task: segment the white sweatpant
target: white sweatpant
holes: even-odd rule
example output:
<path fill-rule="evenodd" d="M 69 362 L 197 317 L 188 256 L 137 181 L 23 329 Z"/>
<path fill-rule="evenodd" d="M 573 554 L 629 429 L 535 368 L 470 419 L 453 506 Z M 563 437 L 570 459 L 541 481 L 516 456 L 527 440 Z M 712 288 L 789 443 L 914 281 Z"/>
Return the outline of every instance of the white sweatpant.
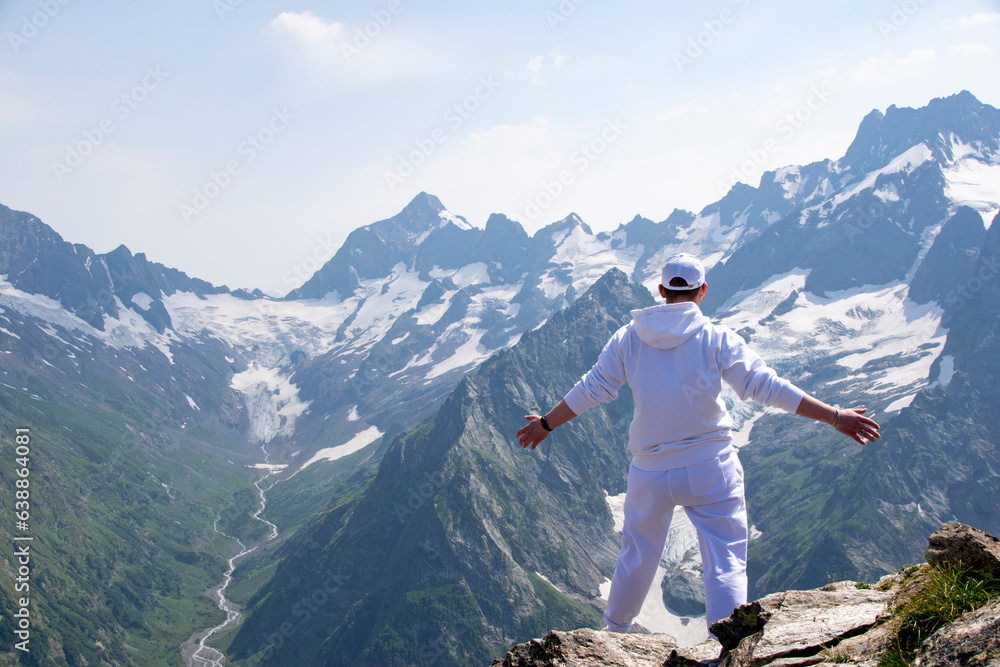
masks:
<path fill-rule="evenodd" d="M 655 472 L 641 470 L 632 465 L 629 470 L 621 548 L 611 586 L 605 618 L 608 630 L 615 632 L 629 632 L 649 590 L 661 558 L 675 507 L 682 505 L 698 533 L 703 566 L 706 597 L 707 624 L 729 617 L 736 607 L 746 603 L 747 591 L 746 565 L 748 532 L 742 466 L 734 448 L 715 459 L 684 468 Z"/>

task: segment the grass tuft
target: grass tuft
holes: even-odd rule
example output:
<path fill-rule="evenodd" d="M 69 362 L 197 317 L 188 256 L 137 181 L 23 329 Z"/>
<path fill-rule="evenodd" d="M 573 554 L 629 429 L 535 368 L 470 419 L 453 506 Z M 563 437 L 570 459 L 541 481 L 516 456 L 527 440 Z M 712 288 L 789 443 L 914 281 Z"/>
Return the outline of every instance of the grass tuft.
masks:
<path fill-rule="evenodd" d="M 822 653 L 823 661 L 830 663 L 848 663 L 852 661 L 852 655 L 846 650 L 834 647 L 834 648 L 825 648 Z"/>
<path fill-rule="evenodd" d="M 931 568 L 927 585 L 904 603 L 897 614 L 898 624 L 894 645 L 880 658 L 879 667 L 907 667 L 914 659 L 921 643 L 940 628 L 954 621 L 964 614 L 984 606 L 1000 595 L 1000 582 L 987 575 L 984 579 L 971 576 L 968 569 L 947 566 Z"/>

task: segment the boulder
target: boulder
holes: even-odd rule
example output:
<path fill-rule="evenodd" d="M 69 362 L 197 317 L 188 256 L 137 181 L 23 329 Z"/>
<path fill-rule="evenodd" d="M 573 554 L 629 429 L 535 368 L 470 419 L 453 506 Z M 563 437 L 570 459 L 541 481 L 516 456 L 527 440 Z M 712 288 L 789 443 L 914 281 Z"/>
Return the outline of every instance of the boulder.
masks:
<path fill-rule="evenodd" d="M 929 546 L 925 554 L 927 561 L 932 564 L 940 566 L 946 564 L 970 569 L 976 572 L 989 575 L 996 579 L 1000 579 L 1000 539 L 990 534 L 967 525 L 956 523 L 946 523 L 929 538 Z"/>

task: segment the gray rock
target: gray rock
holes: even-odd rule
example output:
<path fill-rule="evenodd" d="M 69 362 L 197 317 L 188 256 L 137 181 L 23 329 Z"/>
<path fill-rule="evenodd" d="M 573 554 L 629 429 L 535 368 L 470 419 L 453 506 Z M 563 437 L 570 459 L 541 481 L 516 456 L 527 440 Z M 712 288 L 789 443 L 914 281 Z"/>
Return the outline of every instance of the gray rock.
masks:
<path fill-rule="evenodd" d="M 988 605 L 965 615 L 951 624 L 940 629 L 924 642 L 913 665 L 917 667 L 948 665 L 967 667 L 1000 667 L 1000 598 Z"/>
<path fill-rule="evenodd" d="M 710 638 L 696 646 L 682 647 L 672 650 L 670 654 L 662 664 L 663 667 L 717 667 L 721 650 L 720 643 Z"/>
<path fill-rule="evenodd" d="M 1000 579 L 1000 539 L 990 534 L 967 525 L 956 523 L 946 523 L 929 538 L 929 547 L 926 552 L 927 561 L 936 565 L 948 564 L 971 569 L 976 572 L 990 575 L 996 579 Z"/>
<path fill-rule="evenodd" d="M 796 658 L 793 664 L 815 664 L 824 660 L 823 652 L 844 639 L 860 635 L 873 627 L 884 612 L 892 592 L 857 588 L 854 582 L 839 582 L 814 591 L 791 591 L 773 594 L 738 609 L 730 618 L 712 625 L 712 630 L 719 638 L 725 648 L 720 666 L 733 667 L 739 666 L 756 667 L 787 658 Z"/>
<path fill-rule="evenodd" d="M 683 570 L 675 570 L 664 577 L 661 586 L 664 604 L 671 610 L 682 616 L 699 616 L 705 614 L 705 599 L 703 578 L 700 573 Z"/>
<path fill-rule="evenodd" d="M 495 660 L 492 664 L 496 667 L 594 667 L 601 665 L 616 667 L 660 667 L 667 655 L 678 648 L 675 640 L 668 635 L 643 635 L 614 633 L 585 629 L 568 632 L 553 631 L 541 640 L 536 639 L 514 647 L 503 660 Z M 718 643 L 714 648 L 718 652 Z"/>

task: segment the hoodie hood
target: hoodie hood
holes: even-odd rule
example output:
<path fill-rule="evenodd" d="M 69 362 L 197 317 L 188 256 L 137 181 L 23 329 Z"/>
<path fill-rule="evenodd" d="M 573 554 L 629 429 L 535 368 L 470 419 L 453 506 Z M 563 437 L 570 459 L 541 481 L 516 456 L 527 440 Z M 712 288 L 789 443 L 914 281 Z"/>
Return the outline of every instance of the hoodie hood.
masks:
<path fill-rule="evenodd" d="M 709 318 L 702 314 L 698 305 L 692 302 L 682 302 L 670 304 L 663 304 L 643 309 L 631 311 L 634 330 L 642 342 L 658 349 L 672 349 L 678 347 L 709 323 Z"/>

